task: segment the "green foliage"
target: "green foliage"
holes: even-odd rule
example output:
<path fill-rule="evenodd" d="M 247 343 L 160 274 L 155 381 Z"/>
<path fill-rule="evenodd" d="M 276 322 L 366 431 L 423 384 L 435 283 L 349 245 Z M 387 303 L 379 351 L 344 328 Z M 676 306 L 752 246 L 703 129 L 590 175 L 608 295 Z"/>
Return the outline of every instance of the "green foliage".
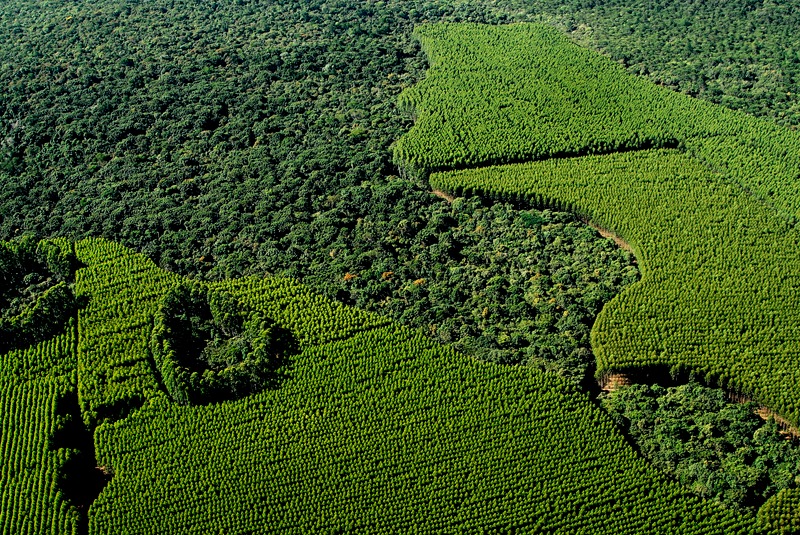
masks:
<path fill-rule="evenodd" d="M 76 361 L 77 327 L 73 321 L 70 326 L 54 337 L 24 349 L 16 349 L 4 354 L 0 351 L 0 452 L 0 533 L 18 535 L 62 534 L 79 535 L 80 512 L 62 491 L 60 483 L 65 467 L 74 452 L 52 441 L 57 433 L 59 419 L 58 400 L 75 391 L 74 376 Z"/>
<path fill-rule="evenodd" d="M 10 238 L 20 229 L 74 238 L 104 236 L 146 253 L 164 268 L 221 279 L 232 275 L 282 271 L 287 275 L 331 272 L 330 247 L 340 233 L 349 232 L 357 219 L 367 217 L 385 225 L 396 216 L 391 203 L 376 202 L 380 191 L 396 174 L 388 147 L 411 123 L 395 109 L 396 96 L 424 71 L 424 58 L 410 36 L 414 25 L 425 20 L 467 20 L 502 23 L 510 17 L 487 0 L 388 2 L 342 0 L 232 1 L 212 6 L 185 0 L 157 0 L 144 4 L 127 4 L 118 0 L 80 1 L 52 6 L 43 14 L 35 0 L 13 0 L 0 6 L 0 56 L 9 67 L 0 73 L 0 209 L 0 237 Z M 404 196 L 408 203 L 429 207 L 437 203 L 418 186 Z M 314 221 L 323 216 L 329 231 L 315 235 Z M 41 57 L 53 58 L 53 65 L 42 64 Z"/>
<path fill-rule="evenodd" d="M 724 104 L 798 124 L 797 2 L 661 0 L 503 0 L 367 2 L 310 0 L 273 2 L 239 1 L 220 4 L 157 0 L 142 4 L 82 0 L 50 6 L 45 13 L 34 0 L 9 0 L 0 7 L 0 55 L 9 67 L 0 72 L 0 237 L 10 238 L 18 231 L 38 231 L 43 235 L 104 236 L 148 254 L 159 266 L 218 279 L 236 275 L 268 272 L 301 278 L 322 294 L 348 270 L 343 257 L 328 255 L 342 243 L 354 243 L 359 219 L 370 225 L 371 239 L 351 251 L 353 258 L 386 251 L 396 271 L 414 260 L 382 237 L 410 214 L 439 213 L 440 205 L 416 184 L 395 178 L 389 147 L 411 124 L 394 108 L 398 93 L 423 77 L 425 61 L 409 34 L 416 23 L 447 20 L 497 23 L 543 17 L 655 80 Z M 432 271 L 416 277 L 431 279 Z"/>
<path fill-rule="evenodd" d="M 688 368 L 708 382 L 748 394 L 793 421 L 797 421 L 800 393 L 797 389 L 797 327 L 798 293 L 790 274 L 797 262 L 798 232 L 772 211 L 730 185 L 718 182 L 701 164 L 675 151 L 647 151 L 604 156 L 595 156 L 434 175 L 431 180 L 437 187 L 458 191 L 481 191 L 497 197 L 525 197 L 581 212 L 626 239 L 636 249 L 643 275 L 641 281 L 606 305 L 593 326 L 592 343 L 600 372 L 651 365 Z M 758 307 L 747 305 L 758 295 Z M 780 374 L 764 373 L 779 368 Z"/>
<path fill-rule="evenodd" d="M 149 254 L 159 265 L 219 279 L 235 274 L 272 272 L 303 279 L 319 292 L 437 329 L 434 335 L 503 359 L 533 358 L 524 349 L 555 346 L 559 335 L 568 351 L 555 356 L 558 368 L 583 344 L 592 312 L 635 275 L 626 257 L 565 216 L 481 206 L 460 199 L 451 207 L 429 195 L 420 184 L 393 176 L 389 146 L 410 123 L 393 110 L 397 94 L 422 74 L 423 58 L 408 36 L 413 24 L 427 20 L 506 21 L 511 17 L 488 2 L 242 2 L 199 4 L 182 1 L 124 5 L 114 0 L 42 6 L 15 0 L 0 6 L 0 55 L 8 60 L 0 73 L 0 233 L 9 238 L 21 229 L 61 235 L 114 237 Z M 239 401 L 204 407 L 174 407 L 162 394 L 149 350 L 151 328 L 163 296 L 181 280 L 109 241 L 78 242 L 79 257 L 89 265 L 79 273 L 77 287 L 89 303 L 72 329 L 77 362 L 62 358 L 64 337 L 0 355 L 4 378 L 67 374 L 76 382 L 84 419 L 96 428 L 120 477 L 92 510 L 92 527 L 101 532 L 261 531 L 273 525 L 296 531 L 397 531 L 477 531 L 750 532 L 752 520 L 685 495 L 630 456 L 616 430 L 572 388 L 530 369 L 500 370 L 464 360 L 371 314 L 350 310 L 286 279 L 247 278 L 208 286 L 234 294 L 250 317 L 269 317 L 294 334 L 308 359 L 297 358 L 298 379 Z M 773 192 L 792 173 L 792 148 L 782 157 L 777 143 L 757 144 L 746 131 L 713 164 L 789 215 L 796 209 Z M 20 505 L 3 495 L 3 502 L 46 522 L 44 492 Z M 3 432 L 3 444 L 33 435 L 15 433 L 50 418 L 40 415 Z M 524 277 L 524 258 L 537 259 L 538 283 Z M 519 288 L 549 297 L 532 305 L 517 298 Z M 662 133 L 643 124 L 644 143 L 662 143 Z M 618 138 L 588 140 L 596 150 L 615 149 Z M 516 320 L 527 305 L 536 309 L 534 326 Z M 222 313 L 219 329 L 232 332 L 239 324 Z M 37 394 L 16 412 L 48 404 Z M 754 165 L 773 166 L 752 182 Z M 497 247 L 489 258 L 478 254 L 490 242 Z M 714 156 L 717 144 L 693 148 Z M 16 520 L 4 532 L 26 532 Z M 621 137 L 627 147 L 640 147 L 638 139 Z M 604 257 L 598 265 L 587 261 L 599 251 Z M 110 424 L 141 404 L 142 410 Z M 526 224 L 536 240 L 519 231 Z M 552 311 L 542 304 L 557 299 Z"/>
<path fill-rule="evenodd" d="M 603 52 L 624 65 L 632 73 L 646 76 L 652 81 L 727 107 L 770 118 L 781 125 L 800 125 L 800 104 L 798 88 L 800 69 L 797 52 L 800 48 L 800 39 L 796 30 L 800 25 L 800 4 L 795 0 L 773 1 L 733 0 L 722 2 L 705 2 L 693 0 L 605 0 L 601 2 L 587 2 L 583 0 L 523 0 L 521 7 L 551 15 L 556 23 L 574 39 Z"/>
<path fill-rule="evenodd" d="M 639 450 L 654 465 L 702 496 L 716 498 L 727 504 L 743 507 L 757 507 L 784 489 L 796 489 L 800 481 L 800 446 L 780 433 L 774 419 L 766 422 L 755 413 L 755 403 L 740 404 L 725 400 L 722 390 L 703 387 L 693 382 L 683 386 L 667 388 L 657 386 L 633 385 L 611 392 L 603 401 L 603 407 L 623 426 L 636 442 Z"/>
<path fill-rule="evenodd" d="M 109 400 L 118 408 L 126 399 L 141 398 L 141 406 L 128 414 L 107 412 L 93 432 L 97 458 L 91 462 L 114 476 L 101 493 L 82 503 L 90 533 L 370 532 L 522 531 L 556 533 L 760 533 L 753 517 L 696 497 L 668 481 L 632 452 L 610 418 L 572 384 L 531 366 L 502 367 L 474 360 L 378 316 L 323 298 L 290 279 L 252 277 L 205 284 L 180 279 L 157 268 L 145 258 L 103 240 L 85 240 L 74 247 L 85 265 L 75 275 L 87 305 L 67 332 L 26 351 L 0 354 L 0 424 L 3 428 L 3 502 L 26 514 L 0 514 L 3 533 L 82 533 L 79 512 L 66 498 L 92 481 L 96 470 L 70 474 L 66 469 L 84 464 L 71 430 L 81 418 L 67 409 L 80 398 L 84 417 L 94 424 Z M 160 305 L 179 296 L 186 323 L 220 333 L 223 346 L 225 334 L 290 330 L 301 351 L 291 357 L 291 381 L 223 403 L 188 405 L 176 403 L 157 386 L 156 373 L 138 343 L 149 338 Z M 26 395 L 23 401 L 5 402 L 37 381 L 64 385 L 48 397 Z M 128 368 L 144 370 L 150 379 L 119 374 L 121 350 L 129 353 Z M 99 376 L 120 378 L 98 390 L 93 383 Z M 54 489 L 33 499 L 24 489 Z"/>
<path fill-rule="evenodd" d="M 604 240 L 561 215 L 534 239 L 524 236 L 511 206 L 493 207 L 470 201 L 456 209 L 430 194 L 426 185 L 397 175 L 389 147 L 412 123 L 395 108 L 398 94 L 424 75 L 425 59 L 410 34 L 415 24 L 427 20 L 506 22 L 522 15 L 485 0 L 357 3 L 350 1 L 231 2 L 215 6 L 178 0 L 122 5 L 117 0 L 81 1 L 50 8 L 40 21 L 30 0 L 15 0 L 0 7 L 0 55 L 25 68 L 1 71 L 0 144 L 14 154 L 13 169 L 0 177 L 0 236 L 13 236 L 17 229 L 34 229 L 48 235 L 103 236 L 144 252 L 160 267 L 210 280 L 265 273 L 296 278 L 318 293 L 423 328 L 438 340 L 456 342 L 479 357 L 514 362 L 546 358 L 548 366 L 579 379 L 590 356 L 586 331 L 600 305 L 595 298 L 610 299 L 633 276 L 629 259 L 610 251 Z M 93 394 L 87 396 L 114 413 L 113 404 L 125 396 L 123 383 L 135 376 L 144 380 L 141 340 L 109 360 L 105 372 L 91 379 L 93 392 L 119 390 L 101 403 Z M 516 256 L 537 259 L 541 279 L 532 284 Z M 556 307 L 522 301 L 521 294 L 539 293 L 558 300 Z M 59 60 L 48 70 L 32 49 Z M 484 255 L 479 248 L 509 248 L 504 254 Z M 486 231 L 474 234 L 465 230 L 480 220 Z M 521 313 L 536 312 L 538 321 L 522 322 Z M 565 243 L 563 252 L 544 249 L 551 243 Z M 565 281 L 549 278 L 558 270 L 567 271 Z M 490 278 L 496 291 L 483 291 Z M 569 308 L 569 321 L 558 317 Z"/>
<path fill-rule="evenodd" d="M 639 279 L 632 255 L 616 247 L 612 241 L 599 238 L 596 232 L 570 215 L 558 212 L 516 209 L 506 202 L 483 205 L 477 197 L 456 199 L 439 224 L 446 229 L 441 232 L 429 232 L 437 223 L 433 220 L 424 231 L 428 236 L 425 247 L 402 241 L 402 227 L 396 230 L 399 246 L 408 245 L 415 258 L 410 270 L 401 268 L 391 272 L 393 265 L 374 255 L 371 263 L 357 264 L 353 271 L 358 277 L 338 284 L 347 301 L 361 308 L 376 311 L 423 330 L 437 340 L 482 359 L 506 363 L 537 363 L 576 382 L 583 380 L 594 361 L 590 346 L 589 332 L 600 309 L 623 287 Z"/>
<path fill-rule="evenodd" d="M 152 261 L 125 248 L 102 239 L 90 239 L 75 243 L 77 258 L 87 266 L 76 272 L 76 294 L 88 302 L 79 315 L 83 335 L 79 343 L 79 371 L 78 386 L 82 416 L 85 424 L 91 428 L 106 419 L 116 419 L 158 393 L 160 388 L 152 369 L 150 357 L 150 338 L 154 317 L 162 298 L 180 279 L 177 275 L 158 269 Z"/>
<path fill-rule="evenodd" d="M 87 266 L 76 272 L 76 292 L 88 301 L 80 316 L 84 335 L 80 341 L 79 361 L 81 368 L 78 384 L 83 420 L 90 428 L 105 420 L 115 420 L 160 394 L 162 388 L 153 372 L 154 366 L 163 370 L 165 387 L 171 383 L 171 369 L 152 362 L 151 347 L 155 320 L 165 296 L 185 279 L 157 267 L 152 261 L 121 246 L 101 239 L 90 239 L 77 242 L 75 246 L 78 258 Z M 210 293 L 223 292 L 210 300 L 217 309 L 225 309 L 225 299 L 217 299 L 226 292 L 236 297 L 249 319 L 241 324 L 254 331 L 271 333 L 271 326 L 258 324 L 269 318 L 291 331 L 300 344 L 319 343 L 365 329 L 387 324 L 388 320 L 372 314 L 348 314 L 340 303 L 334 304 L 293 282 L 251 277 L 232 281 L 224 281 L 210 285 Z M 261 334 L 252 336 L 251 344 L 262 348 Z M 320 325 L 318 317 L 322 312 L 331 316 L 324 326 Z M 282 343 L 283 337 L 270 334 Z"/>
<path fill-rule="evenodd" d="M 77 319 L 73 317 L 60 327 L 60 331 L 56 336 L 23 349 L 17 348 L 4 353 L 0 354 L 0 383 L 7 381 L 12 382 L 23 382 L 42 377 L 72 377 L 75 371 L 75 361 L 76 357 L 73 345 L 77 343 Z"/>
<path fill-rule="evenodd" d="M 395 158 L 398 163 L 430 171 L 588 153 L 595 154 L 656 146 L 681 148 L 757 200 L 769 206 L 793 223 L 800 214 L 800 183 L 795 179 L 800 163 L 800 135 L 785 128 L 656 86 L 641 78 L 628 75 L 618 64 L 573 44 L 549 27 L 538 25 L 493 26 L 440 24 L 423 26 L 414 31 L 431 59 L 431 70 L 425 80 L 399 97 L 401 101 L 415 108 L 419 121 L 395 146 Z"/>
<path fill-rule="evenodd" d="M 356 333 L 388 325 L 392 322 L 376 314 L 352 309 L 313 292 L 309 288 L 290 279 L 246 277 L 213 283 L 212 287 L 234 295 L 245 310 L 255 317 L 268 317 L 290 331 L 301 346 L 317 345 L 352 336 Z"/>
<path fill-rule="evenodd" d="M 422 75 L 424 60 L 408 34 L 415 23 L 427 20 L 501 22 L 528 17 L 499 3 L 494 9 L 483 2 L 392 2 L 353 6 L 351 2 L 231 3 L 214 7 L 174 1 L 122 6 L 113 1 L 66 4 L 43 15 L 49 23 L 41 23 L 37 9 L 17 0 L 4 4 L 2 54 L 25 68 L 2 71 L 2 144 L 7 170 L 0 193 L 0 232 L 9 237 L 20 228 L 60 234 L 110 236 L 149 254 L 159 265 L 218 278 L 236 274 L 270 272 L 301 278 L 317 291 L 412 322 L 420 315 L 393 311 L 406 302 L 416 310 L 432 311 L 431 325 L 444 324 L 450 311 L 469 319 L 472 311 L 446 297 L 449 286 L 467 286 L 482 264 L 470 262 L 466 269 L 442 271 L 440 262 L 416 259 L 435 238 L 445 246 L 459 228 L 427 225 L 451 212 L 413 182 L 394 177 L 388 147 L 410 124 L 393 110 L 397 94 Z M 704 76 L 720 89 L 704 93 L 742 100 L 751 97 L 731 85 L 747 88 L 755 71 L 770 73 L 779 57 L 783 88 L 791 92 L 791 13 L 776 5 L 702 4 L 687 2 L 629 4 L 527 1 L 524 9 L 546 12 L 604 49 L 619 43 L 614 55 L 640 55 L 634 65 L 660 63 L 676 72 L 659 80 L 682 80 L 704 64 L 718 70 Z M 745 146 L 715 161 L 733 173 L 753 167 L 748 155 L 765 149 Z M 492 337 L 519 339 L 530 335 L 510 332 L 507 325 L 492 325 L 487 340 L 464 339 L 464 344 L 508 351 Z M 377 275 L 367 283 L 363 274 L 351 285 L 341 284 L 344 274 L 367 269 L 375 263 L 396 274 L 388 284 Z M 787 110 L 794 100 L 776 87 L 759 100 Z M 671 37 L 691 31 L 694 52 L 716 55 L 698 59 Z M 779 167 L 761 174 L 761 181 L 788 175 L 779 153 L 768 162 Z M 725 35 L 725 50 L 712 51 L 711 35 Z M 50 67 L 43 67 L 33 52 L 61 59 Z M 648 140 L 662 135 L 645 122 L 640 129 Z M 440 306 L 426 306 L 430 289 L 435 287 Z M 415 280 L 426 279 L 423 291 L 406 291 Z M 461 339 L 461 325 L 453 325 L 447 337 Z M 504 308 L 503 302 L 489 302 L 476 310 Z M 751 47 L 753 30 L 768 38 Z M 615 147 L 617 138 L 590 142 Z M 768 195 L 773 186 L 768 184 L 758 190 Z"/>
<path fill-rule="evenodd" d="M 271 320 L 257 314 L 250 318 L 244 317 L 235 298 L 227 291 L 211 291 L 206 286 L 195 283 L 181 283 L 168 291 L 162 301 L 156 317 L 151 343 L 152 353 L 165 387 L 175 401 L 183 404 L 215 401 L 247 395 L 274 384 L 277 379 L 276 372 L 295 345 L 288 332 L 280 328 Z"/>
<path fill-rule="evenodd" d="M 30 235 L 8 242 L 0 242 L 0 351 L 24 347 L 52 336 L 59 331 L 70 316 L 74 314 L 76 304 L 71 285 L 77 265 L 74 254 L 67 244 L 51 241 L 39 241 Z"/>
<path fill-rule="evenodd" d="M 562 34 L 553 28 L 531 25 L 517 25 L 512 27 L 464 25 L 425 25 L 414 30 L 430 62 L 429 76 L 400 95 L 400 108 L 413 111 L 417 124 L 393 146 L 397 164 L 428 171 L 574 155 L 676 145 L 681 124 L 665 112 L 659 113 L 663 94 L 649 90 L 650 83 L 626 75 L 624 70 L 596 53 L 568 44 Z"/>
<path fill-rule="evenodd" d="M 764 525 L 769 527 L 782 534 L 793 535 L 800 533 L 800 490 L 795 488 L 782 490 L 768 501 L 759 509 L 758 516 L 758 521 Z"/>
<path fill-rule="evenodd" d="M 197 294 L 200 305 L 214 303 L 219 312 L 235 301 L 248 314 L 258 313 L 292 332 L 302 350 L 292 357 L 291 377 L 278 387 L 219 404 L 182 405 L 156 393 L 137 411 L 96 428 L 97 463 L 112 468 L 115 476 L 92 506 L 89 517 L 90 533 L 326 532 L 341 531 L 377 533 L 475 531 L 573 533 L 757 533 L 754 518 L 701 499 L 665 479 L 632 452 L 610 418 L 572 384 L 531 366 L 502 367 L 472 359 L 386 320 L 315 295 L 292 280 L 253 277 L 205 285 L 193 283 L 166 292 Z M 141 284 L 119 270 L 115 295 L 128 295 L 127 285 Z M 184 306 L 186 322 L 204 325 L 201 315 Z M 133 328 L 148 334 L 148 324 Z"/>
<path fill-rule="evenodd" d="M 689 369 L 708 383 L 747 393 L 796 424 L 800 419 L 798 316 L 800 290 L 796 277 L 800 237 L 792 219 L 800 207 L 796 194 L 800 136 L 764 122 L 649 85 L 626 75 L 625 82 L 648 95 L 639 101 L 657 107 L 638 110 L 639 117 L 669 120 L 684 150 L 651 150 L 572 158 L 556 158 L 539 162 L 433 174 L 432 187 L 457 194 L 480 193 L 494 198 L 519 200 L 575 212 L 624 238 L 636 252 L 643 274 L 641 282 L 614 298 L 599 314 L 592 333 L 592 346 L 598 361 L 598 372 L 652 365 Z M 420 31 L 440 37 L 425 44 L 437 58 L 427 79 L 427 108 L 453 106 L 448 93 L 436 92 L 441 80 L 454 72 L 436 67 L 450 63 L 467 70 L 463 57 L 513 58 L 524 41 L 514 38 L 537 33 L 552 37 L 551 30 L 537 26 L 484 27 L 472 25 L 446 25 Z M 496 61 L 500 72 L 516 67 L 515 88 L 584 70 L 580 80 L 605 79 L 620 69 L 604 58 L 582 64 L 585 52 L 563 38 L 553 45 L 560 53 L 539 60 L 535 69 L 528 61 L 509 68 L 509 61 Z M 539 118 L 546 124 L 558 124 L 567 112 L 567 104 L 584 94 L 582 85 L 569 88 Z M 487 61 L 481 74 L 465 80 L 464 88 L 475 101 L 484 101 L 488 90 L 479 82 L 497 75 Z M 461 125 L 467 130 L 483 123 L 464 114 Z M 441 137 L 432 154 L 447 153 L 447 137 Z M 429 129 L 420 123 L 408 134 L 413 139 Z M 495 101 L 514 90 L 497 85 Z M 490 108 L 500 116 L 514 111 Z M 519 137 L 519 147 L 528 146 Z"/>

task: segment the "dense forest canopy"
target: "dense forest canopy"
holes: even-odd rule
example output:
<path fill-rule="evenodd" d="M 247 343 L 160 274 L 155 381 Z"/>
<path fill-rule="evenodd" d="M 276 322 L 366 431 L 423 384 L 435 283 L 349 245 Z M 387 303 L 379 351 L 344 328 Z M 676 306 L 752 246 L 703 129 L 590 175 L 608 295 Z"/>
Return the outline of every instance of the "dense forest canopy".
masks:
<path fill-rule="evenodd" d="M 410 125 L 410 118 L 395 108 L 399 92 L 422 78 L 427 62 L 410 33 L 416 23 L 445 20 L 497 23 L 534 19 L 550 21 L 651 78 L 757 114 L 773 115 L 789 125 L 797 122 L 794 20 L 798 11 L 772 3 L 622 2 L 345 2 L 223 2 L 206 5 L 169 1 L 138 4 L 109 0 L 101 2 L 48 3 L 9 2 L 0 9 L 0 81 L 6 89 L 0 98 L 0 238 L 36 230 L 44 235 L 104 236 L 137 248 L 166 268 L 209 278 L 266 272 L 297 277 L 327 295 L 434 329 L 445 340 L 506 351 L 525 349 L 531 342 L 504 342 L 532 337 L 507 324 L 504 297 L 449 295 L 451 287 L 471 287 L 469 276 L 495 264 L 495 258 L 459 257 L 458 249 L 475 245 L 483 238 L 462 231 L 464 221 L 486 219 L 488 207 L 470 202 L 471 214 L 459 213 L 427 193 L 427 185 L 398 177 L 388 149 Z M 610 299 L 623 283 L 610 256 L 600 271 Z M 473 315 L 487 309 L 501 311 L 487 326 L 489 335 L 476 342 Z M 492 232 L 512 248 L 514 215 L 493 220 Z M 583 326 L 589 326 L 597 307 L 581 308 Z M 494 265 L 507 293 L 512 274 Z M 753 82 L 753 72 L 778 74 Z M 540 337 L 554 330 L 533 327 Z M 542 245 L 528 244 L 528 250 L 542 252 Z M 557 243 L 572 241 L 555 233 Z"/>
<path fill-rule="evenodd" d="M 757 405 L 753 403 L 736 403 L 726 399 L 722 390 L 703 387 L 695 382 L 680 386 L 666 388 L 656 385 L 635 385 L 612 392 L 603 399 L 603 406 L 636 441 L 641 452 L 658 468 L 671 475 L 702 496 L 716 498 L 729 505 L 743 507 L 761 505 L 765 499 L 785 489 L 796 489 L 799 481 L 800 448 L 780 432 L 774 420 L 765 420 L 756 413 Z"/>
<path fill-rule="evenodd" d="M 14 0 L 0 4 L 0 199 L 0 240 L 24 236 L 108 237 L 144 253 L 164 269 L 209 280 L 264 273 L 299 278 L 313 290 L 357 307 L 386 314 L 478 358 L 507 363 L 536 363 L 578 384 L 592 374 L 593 359 L 588 334 L 598 310 L 625 286 L 639 279 L 635 259 L 567 213 L 475 198 L 457 199 L 451 204 L 430 194 L 428 183 L 405 175 L 392 162 L 391 145 L 411 127 L 413 119 L 396 106 L 399 93 L 424 78 L 428 63 L 411 31 L 419 23 L 445 21 L 500 23 L 535 20 L 558 26 L 580 43 L 600 51 L 654 82 L 792 127 L 800 124 L 800 4 L 796 1 L 537 0 L 259 1 L 242 0 L 200 3 L 183 0 L 73 2 Z M 31 301 L 46 272 L 19 284 L 14 306 Z M 116 373 L 144 374 L 147 364 L 134 368 L 122 363 Z M 95 417 L 114 404 L 101 399 Z M 46 387 L 48 401 L 61 388 Z M 777 506 L 769 514 L 787 515 Z M 124 362 L 124 344 L 116 355 Z"/>
<path fill-rule="evenodd" d="M 63 245 L 43 240 L 36 240 L 31 234 L 17 240 L 0 243 L 0 352 L 15 348 L 22 348 L 45 339 L 60 331 L 67 320 L 75 311 L 77 303 L 72 290 L 73 274 L 78 265 L 73 252 Z"/>

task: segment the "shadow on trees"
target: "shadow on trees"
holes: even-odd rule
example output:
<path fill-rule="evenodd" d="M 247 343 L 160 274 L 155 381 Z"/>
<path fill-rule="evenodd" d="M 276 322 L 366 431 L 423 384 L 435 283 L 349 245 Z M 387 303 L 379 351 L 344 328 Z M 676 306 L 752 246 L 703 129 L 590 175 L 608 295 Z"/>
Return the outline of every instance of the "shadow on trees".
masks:
<path fill-rule="evenodd" d="M 77 508 L 80 514 L 78 530 L 79 535 L 88 533 L 88 510 L 111 479 L 112 474 L 108 468 L 97 465 L 93 434 L 82 422 L 77 393 L 74 389 L 57 399 L 55 411 L 56 426 L 50 441 L 50 449 L 62 451 L 62 458 L 57 485 L 68 502 Z"/>
<path fill-rule="evenodd" d="M 64 326 L 82 304 L 75 296 L 72 290 L 76 270 L 81 267 L 75 255 L 67 246 L 46 240 L 39 241 L 31 234 L 8 242 L 0 242 L 0 353 L 29 346 L 47 339 L 63 331 Z"/>
<path fill-rule="evenodd" d="M 267 389 L 276 389 L 287 376 L 290 368 L 290 356 L 298 351 L 299 344 L 292 333 L 260 313 L 246 309 L 230 292 L 210 288 L 196 282 L 184 282 L 171 289 L 164 297 L 156 317 L 151 338 L 151 353 L 155 367 L 159 372 L 162 385 L 175 402 L 182 404 L 206 404 L 240 398 Z"/>

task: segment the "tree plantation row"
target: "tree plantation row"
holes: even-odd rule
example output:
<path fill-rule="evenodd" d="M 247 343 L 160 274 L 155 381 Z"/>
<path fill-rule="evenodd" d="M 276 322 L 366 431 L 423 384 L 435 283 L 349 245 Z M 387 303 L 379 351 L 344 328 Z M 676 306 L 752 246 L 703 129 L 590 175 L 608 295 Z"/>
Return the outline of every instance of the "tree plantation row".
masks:
<path fill-rule="evenodd" d="M 148 361 L 147 345 L 166 295 L 188 281 L 166 273 L 143 257 L 101 239 L 75 243 L 77 258 L 84 264 L 75 274 L 77 296 L 85 301 L 76 325 L 38 346 L 3 354 L 3 370 L 18 370 L 4 376 L 1 405 L 18 414 L 28 402 L 44 410 L 19 428 L 31 431 L 3 433 L 4 459 L 38 459 L 38 485 L 54 489 L 52 500 L 23 500 L 20 488 L 3 485 L 2 503 L 15 503 L 2 513 L 20 534 L 41 529 L 33 518 L 54 518 L 53 525 L 86 525 L 89 533 L 317 532 L 338 529 L 362 532 L 520 531 L 558 533 L 766 533 L 773 529 L 753 517 L 702 499 L 656 472 L 631 450 L 611 419 L 571 384 L 535 367 L 503 367 L 471 359 L 381 318 L 315 296 L 293 280 L 254 277 L 208 285 L 210 300 L 218 292 L 228 293 L 240 315 L 265 317 L 290 333 L 298 345 L 281 360 L 276 381 L 263 384 L 260 391 L 222 400 L 176 401 L 164 386 L 157 366 Z M 71 421 L 88 423 L 93 432 L 95 464 L 111 475 L 78 523 L 75 508 L 59 496 L 59 462 L 57 430 Z M 70 411 L 64 402 L 14 401 L 21 391 L 42 381 L 57 381 L 81 400 Z M 119 347 L 129 348 L 126 362 Z M 46 364 L 62 363 L 48 371 Z"/>
<path fill-rule="evenodd" d="M 599 371 L 654 366 L 691 371 L 710 383 L 748 394 L 796 423 L 800 420 L 800 392 L 797 388 L 800 315 L 798 266 L 800 237 L 793 223 L 799 205 L 796 193 L 800 136 L 761 121 L 666 91 L 627 75 L 608 60 L 579 48 L 545 27 L 530 25 L 491 27 L 472 25 L 433 25 L 417 31 L 433 58 L 431 72 L 420 88 L 412 90 L 408 99 L 420 99 L 417 125 L 398 144 L 397 156 L 413 165 L 432 166 L 429 155 L 456 153 L 463 149 L 479 155 L 478 143 L 455 146 L 440 134 L 437 120 L 427 121 L 428 114 L 449 114 L 448 127 L 457 132 L 483 131 L 482 149 L 495 146 L 493 159 L 466 159 L 437 165 L 468 165 L 518 157 L 492 141 L 513 139 L 517 150 L 531 146 L 516 135 L 517 115 L 555 127 L 542 135 L 553 148 L 547 153 L 524 153 L 529 158 L 575 152 L 556 136 L 558 131 L 569 132 L 568 121 L 581 120 L 580 109 L 603 110 L 602 121 L 587 123 L 590 135 L 603 136 L 621 124 L 622 132 L 637 132 L 641 124 L 659 124 L 683 150 L 646 150 L 432 174 L 432 187 L 461 194 L 477 193 L 573 211 L 618 234 L 635 248 L 643 274 L 642 281 L 619 295 L 600 314 L 591 335 Z M 614 89 L 608 97 L 603 81 L 620 78 L 641 104 L 635 112 L 620 106 Z M 548 88 L 552 97 L 539 108 L 527 108 L 528 101 L 514 92 L 532 85 Z M 494 131 L 484 131 L 484 118 L 470 114 L 462 102 L 487 103 L 483 110 L 503 124 Z M 511 87 L 480 85 L 496 75 L 511 82 Z M 453 102 L 449 85 L 457 84 L 465 99 Z M 598 146 L 586 144 L 582 151 L 603 152 Z M 466 78 L 475 61 L 480 74 Z M 511 108 L 498 104 L 510 98 Z M 524 46 L 547 41 L 548 46 Z"/>
<path fill-rule="evenodd" d="M 0 533 L 27 535 L 78 535 L 80 513 L 65 495 L 58 481 L 64 477 L 69 458 L 74 458 L 75 452 L 57 441 L 59 428 L 65 416 L 58 413 L 59 400 L 75 390 L 76 349 L 77 333 L 74 325 L 69 325 L 62 334 L 23 350 L 15 350 L 0 356 L 0 446 L 2 458 L 0 465 Z"/>
<path fill-rule="evenodd" d="M 739 184 L 747 193 L 793 221 L 800 213 L 800 184 L 796 179 L 800 161 L 800 134 L 766 121 L 676 93 L 629 74 L 617 64 L 596 53 L 577 46 L 550 26 L 525 24 L 497 26 L 469 24 L 420 25 L 415 32 L 430 60 L 430 72 L 425 79 L 400 95 L 400 105 L 416 117 L 415 126 L 393 145 L 396 163 L 424 171 L 441 170 L 569 156 L 651 148 L 678 147 L 707 164 L 712 172 L 721 173 L 724 181 Z"/>

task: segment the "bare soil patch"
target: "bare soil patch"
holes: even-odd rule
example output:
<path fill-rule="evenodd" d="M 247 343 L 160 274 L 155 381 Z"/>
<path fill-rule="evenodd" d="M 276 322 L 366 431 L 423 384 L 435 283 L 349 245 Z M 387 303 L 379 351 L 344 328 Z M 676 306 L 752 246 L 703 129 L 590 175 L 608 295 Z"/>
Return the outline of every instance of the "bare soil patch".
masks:
<path fill-rule="evenodd" d="M 619 387 L 631 385 L 633 382 L 628 375 L 620 373 L 611 373 L 604 375 L 601 379 L 597 380 L 602 391 L 611 392 L 617 390 Z"/>
<path fill-rule="evenodd" d="M 435 189 L 430 192 L 437 196 L 441 198 L 446 200 L 448 203 L 452 203 L 455 199 L 455 197 L 441 190 L 437 190 Z"/>
<path fill-rule="evenodd" d="M 601 236 L 612 239 L 619 247 L 627 251 L 632 253 L 634 252 L 632 248 L 628 243 L 618 236 L 612 232 L 599 226 L 587 219 L 581 217 L 581 221 L 598 231 Z"/>

